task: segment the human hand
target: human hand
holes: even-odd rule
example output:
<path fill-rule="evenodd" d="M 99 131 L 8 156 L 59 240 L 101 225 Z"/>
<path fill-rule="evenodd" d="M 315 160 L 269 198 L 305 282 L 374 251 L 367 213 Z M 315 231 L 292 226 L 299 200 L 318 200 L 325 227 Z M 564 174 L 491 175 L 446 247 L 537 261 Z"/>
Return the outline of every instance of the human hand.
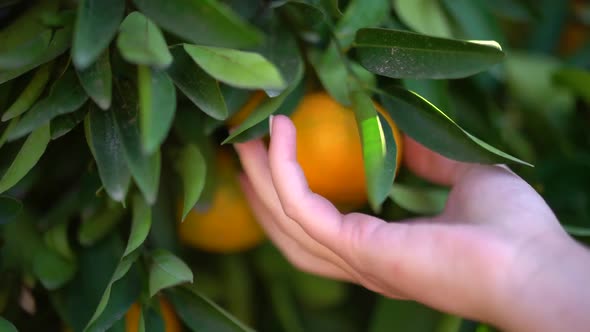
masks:
<path fill-rule="evenodd" d="M 576 285 L 583 285 L 582 279 L 589 269 L 581 270 L 580 259 L 590 262 L 588 252 L 569 238 L 546 203 L 529 185 L 505 167 L 468 164 L 451 161 L 428 150 L 406 137 L 404 160 L 409 169 L 432 182 L 453 186 L 444 211 L 438 216 L 391 222 L 360 213 L 342 214 L 327 200 L 309 190 L 303 173 L 296 160 L 295 145 L 295 127 L 286 116 L 276 116 L 271 126 L 272 134 L 268 153 L 260 140 L 235 145 L 246 174 L 240 179 L 246 195 L 259 221 L 271 239 L 295 266 L 308 272 L 358 283 L 385 296 L 415 300 L 440 310 L 491 323 L 510 330 L 551 331 L 565 326 L 580 327 L 579 323 L 588 323 L 582 304 L 590 304 L 590 294 L 578 291 Z M 564 317 L 569 319 L 570 325 L 562 325 Z"/>

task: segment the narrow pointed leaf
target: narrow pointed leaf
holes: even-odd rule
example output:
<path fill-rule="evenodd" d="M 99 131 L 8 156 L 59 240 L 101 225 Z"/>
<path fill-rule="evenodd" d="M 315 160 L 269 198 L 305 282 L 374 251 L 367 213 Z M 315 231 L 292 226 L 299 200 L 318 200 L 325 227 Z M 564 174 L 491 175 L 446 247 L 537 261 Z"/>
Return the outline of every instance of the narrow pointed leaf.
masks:
<path fill-rule="evenodd" d="M 235 129 L 233 131 L 222 143 L 223 144 L 238 142 L 240 141 L 243 134 L 250 128 L 265 120 L 278 109 L 281 107 L 287 98 L 295 89 L 303 76 L 303 66 L 300 64 L 298 72 L 297 79 L 293 81 L 293 85 L 290 86 L 278 96 L 267 100 L 257 107 L 248 118 Z"/>
<path fill-rule="evenodd" d="M 127 101 L 125 106 L 115 111 L 110 111 L 115 120 L 115 127 L 121 140 L 124 154 L 127 164 L 133 178 L 149 204 L 153 204 L 157 196 L 160 177 L 161 159 L 160 152 L 158 151 L 150 155 L 144 153 L 142 148 L 140 134 L 137 122 L 137 113 L 135 108 L 131 103 L 131 101 Z"/>
<path fill-rule="evenodd" d="M 396 171 L 396 162 L 397 148 L 393 136 L 392 130 L 388 125 L 386 120 L 378 115 L 377 111 L 370 97 L 364 92 L 360 91 L 351 93 L 351 99 L 361 139 L 367 186 L 369 202 L 374 210 L 378 211 L 380 206 L 385 200 L 391 189 Z"/>
<path fill-rule="evenodd" d="M 387 16 L 391 9 L 391 0 L 354 0 L 349 2 L 342 18 L 338 21 L 335 32 L 336 36 L 339 40 L 340 47 L 347 49 L 354 40 L 356 32 L 362 28 L 379 26 L 383 20 L 387 18 Z"/>
<path fill-rule="evenodd" d="M 529 164 L 495 148 L 478 139 L 464 130 L 438 108 L 413 92 L 397 87 L 389 87 L 379 93 L 383 104 L 389 114 L 402 131 L 423 145 L 444 156 L 459 161 L 491 164 L 508 162 L 529 165 Z"/>
<path fill-rule="evenodd" d="M 400 20 L 412 29 L 417 32 L 434 36 L 450 38 L 452 37 L 451 25 L 447 16 L 439 0 L 394 0 L 393 5 Z"/>
<path fill-rule="evenodd" d="M 20 181 L 35 165 L 44 153 L 50 138 L 50 132 L 49 125 L 46 125 L 36 130 L 28 136 L 12 163 L 0 179 L 0 193 L 4 192 L 12 187 Z"/>
<path fill-rule="evenodd" d="M 51 64 L 47 64 L 42 66 L 36 71 L 31 80 L 14 102 L 5 112 L 2 116 L 2 121 L 7 121 L 20 115 L 30 109 L 40 96 L 44 90 L 46 85 L 49 80 L 51 72 Z"/>
<path fill-rule="evenodd" d="M 392 188 L 389 197 L 397 204 L 403 208 L 414 213 L 435 215 L 442 212 L 444 208 L 448 196 L 449 190 L 432 188 L 424 188 L 396 183 Z"/>
<path fill-rule="evenodd" d="M 125 18 L 120 27 L 120 31 L 117 40 L 117 46 L 123 58 L 131 63 L 152 66 L 160 68 L 164 68 L 171 64 L 172 58 L 161 30 L 149 19 L 139 12 L 133 12 Z"/>
<path fill-rule="evenodd" d="M 78 10 L 73 39 L 72 56 L 72 60 L 78 69 L 85 69 L 98 59 L 101 53 L 103 53 L 114 37 L 120 24 L 124 14 L 125 4 L 125 0 L 81 0 L 78 4 Z"/>
<path fill-rule="evenodd" d="M 21 75 L 33 69 L 54 59 L 65 52 L 70 46 L 72 30 L 72 25 L 67 25 L 64 27 L 56 30 L 51 39 L 49 44 L 41 56 L 36 58 L 34 61 L 24 66 L 10 70 L 0 70 L 0 84 L 1 84 Z"/>
<path fill-rule="evenodd" d="M 104 112 L 92 107 L 85 120 L 85 129 L 86 139 L 92 154 L 96 162 L 100 178 L 105 189 L 109 195 L 113 200 L 121 202 L 125 199 L 130 182 L 131 177 L 124 154 L 122 140 L 116 128 L 112 112 Z"/>
<path fill-rule="evenodd" d="M 193 274 L 189 267 L 180 259 L 169 252 L 162 249 L 158 249 L 152 253 L 153 262 L 150 269 L 149 284 L 149 290 L 150 296 L 154 296 L 159 291 L 165 288 L 171 287 L 179 284 L 193 281 Z"/>
<path fill-rule="evenodd" d="M 123 256 L 129 255 L 132 252 L 141 246 L 147 237 L 150 230 L 152 221 L 151 208 L 140 195 L 135 195 L 133 198 L 133 213 L 131 230 L 128 242 Z"/>
<path fill-rule="evenodd" d="M 78 110 L 72 113 L 67 114 L 59 116 L 53 119 L 50 124 L 51 132 L 51 139 L 54 140 L 59 138 L 67 134 L 83 121 L 85 117 L 88 112 L 89 107 L 83 107 Z"/>
<path fill-rule="evenodd" d="M 147 154 L 152 154 L 157 151 L 169 132 L 174 116 L 176 109 L 176 95 L 175 88 L 171 80 L 165 72 L 157 70 L 144 66 L 139 66 L 138 71 L 138 92 L 140 103 L 140 126 L 142 145 L 143 151 Z"/>
<path fill-rule="evenodd" d="M 208 331 L 231 332 L 254 332 L 249 328 L 244 326 L 241 322 L 221 308 L 216 304 L 195 290 L 194 287 L 176 287 L 166 291 L 167 298 L 169 298 L 178 314 L 184 323 L 193 331 Z"/>
<path fill-rule="evenodd" d="M 46 124 L 55 117 L 73 112 L 78 109 L 87 101 L 88 97 L 80 85 L 76 76 L 73 70 L 67 70 L 64 74 L 52 87 L 49 95 L 45 98 L 38 101 L 21 119 L 13 130 L 9 134 L 9 140 L 17 139 Z"/>
<path fill-rule="evenodd" d="M 7 70 L 17 69 L 24 66 L 28 65 L 41 57 L 49 45 L 53 31 L 47 29 L 31 39 L 23 42 L 19 45 L 9 49 L 0 50 L 0 69 Z"/>
<path fill-rule="evenodd" d="M 171 51 L 174 59 L 172 64 L 167 70 L 168 74 L 178 88 L 196 105 L 206 114 L 218 120 L 223 120 L 227 118 L 228 112 L 218 81 L 213 78 L 197 65 L 187 53 L 182 46 L 174 46 Z"/>
<path fill-rule="evenodd" d="M 56 252 L 48 248 L 44 248 L 37 251 L 33 261 L 33 271 L 35 275 L 41 282 L 46 289 L 50 290 L 54 290 L 61 287 L 73 278 L 76 271 L 76 266 L 74 262 L 68 260 Z"/>
<path fill-rule="evenodd" d="M 356 48 L 361 64 L 370 71 L 380 75 L 395 78 L 433 79 L 448 79 L 461 78 L 476 74 L 500 62 L 503 58 L 504 54 L 498 44 L 494 42 L 472 42 L 434 37 L 398 30 L 369 28 L 359 30 L 356 35 L 354 47 Z"/>
<path fill-rule="evenodd" d="M 0 196 L 0 225 L 5 224 L 14 220 L 22 208 L 22 203 L 19 201 L 13 198 L 5 196 Z"/>
<path fill-rule="evenodd" d="M 280 90 L 285 88 L 286 84 L 277 68 L 265 58 L 258 53 L 241 51 L 232 49 L 202 46 L 185 44 L 184 48 L 196 63 L 211 76 L 220 81 L 235 87 L 249 89 L 275 89 Z"/>
<path fill-rule="evenodd" d="M 182 220 L 184 221 L 187 215 L 192 209 L 199 199 L 204 188 L 206 177 L 206 160 L 198 147 L 193 144 L 187 144 L 180 152 L 180 157 L 178 163 L 178 167 L 183 183 L 183 205 Z"/>
<path fill-rule="evenodd" d="M 106 50 L 95 62 L 84 69 L 78 69 L 77 72 L 81 84 L 88 95 L 101 109 L 105 110 L 109 108 L 111 104 L 112 94 L 112 75 L 108 49 Z"/>
<path fill-rule="evenodd" d="M 221 2 L 210 0 L 195 1 L 191 0 L 175 0 L 164 2 L 158 0 L 133 0 L 139 9 L 163 28 L 193 43 L 212 46 L 240 48 L 254 46 L 262 42 L 263 36 L 258 29 L 244 21 Z"/>

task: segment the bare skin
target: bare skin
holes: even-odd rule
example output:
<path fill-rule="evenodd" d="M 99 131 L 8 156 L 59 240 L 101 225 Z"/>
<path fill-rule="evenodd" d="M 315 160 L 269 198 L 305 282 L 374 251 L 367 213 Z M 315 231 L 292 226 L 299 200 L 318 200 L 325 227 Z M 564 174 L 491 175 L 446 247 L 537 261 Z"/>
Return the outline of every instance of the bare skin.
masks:
<path fill-rule="evenodd" d="M 543 199 L 524 181 L 504 166 L 487 166 L 455 162 L 438 155 L 406 137 L 404 158 L 406 166 L 415 173 L 432 182 L 453 187 L 444 211 L 438 216 L 388 222 L 372 216 L 358 213 L 342 214 L 326 199 L 310 191 L 303 173 L 296 160 L 295 129 L 288 116 L 275 116 L 271 124 L 272 134 L 268 151 L 260 140 L 235 145 L 245 171 L 241 179 L 242 186 L 259 221 L 270 238 L 295 266 L 305 271 L 327 277 L 357 283 L 386 297 L 416 300 L 439 310 L 490 323 L 507 331 L 580 331 L 590 329 L 590 288 L 586 287 L 590 269 L 590 252 L 569 237 Z"/>

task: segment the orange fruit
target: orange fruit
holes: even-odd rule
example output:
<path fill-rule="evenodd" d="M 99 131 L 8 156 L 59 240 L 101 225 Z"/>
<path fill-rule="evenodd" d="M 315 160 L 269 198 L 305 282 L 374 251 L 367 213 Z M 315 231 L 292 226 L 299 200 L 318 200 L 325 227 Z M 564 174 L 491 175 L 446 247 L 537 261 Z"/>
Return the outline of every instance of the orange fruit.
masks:
<path fill-rule="evenodd" d="M 176 314 L 173 309 L 169 302 L 160 296 L 159 301 L 161 313 L 165 324 L 165 332 L 181 332 L 181 325 Z M 126 332 L 137 332 L 139 329 L 139 319 L 141 308 L 138 303 L 134 303 L 131 307 L 126 314 Z"/>
<path fill-rule="evenodd" d="M 180 240 L 187 245 L 203 250 L 218 253 L 226 253 L 237 252 L 249 249 L 261 243 L 264 238 L 264 233 L 258 224 L 238 183 L 236 177 L 237 171 L 228 155 L 221 153 L 218 159 L 218 180 L 211 207 L 206 212 L 201 212 L 194 209 L 188 214 L 185 220 L 178 225 L 178 229 Z M 180 204 L 180 214 L 182 210 L 182 204 Z"/>
<path fill-rule="evenodd" d="M 307 94 L 291 116 L 297 131 L 297 157 L 312 191 L 325 197 L 340 207 L 356 208 L 367 202 L 367 189 L 362 151 L 361 141 L 354 113 L 352 110 L 340 104 L 325 92 Z M 384 116 L 393 131 L 394 138 L 397 144 L 397 167 L 398 169 L 402 158 L 402 136 L 391 118 L 380 106 L 376 104 L 377 111 Z"/>

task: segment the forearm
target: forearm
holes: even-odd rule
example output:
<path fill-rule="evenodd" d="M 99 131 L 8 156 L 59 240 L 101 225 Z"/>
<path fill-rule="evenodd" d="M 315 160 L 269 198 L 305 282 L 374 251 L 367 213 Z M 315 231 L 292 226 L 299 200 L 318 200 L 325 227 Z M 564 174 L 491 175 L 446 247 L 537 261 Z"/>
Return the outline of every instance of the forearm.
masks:
<path fill-rule="evenodd" d="M 585 331 L 590 330 L 590 287 L 586 287 L 590 279 L 590 250 L 570 240 L 553 240 L 546 243 L 542 242 L 536 247 L 540 248 L 528 262 L 523 262 L 523 280 L 517 281 L 513 288 L 508 288 L 510 293 L 506 295 L 507 300 L 499 312 L 503 313 L 496 325 L 508 331 L 536 331 L 541 332 L 548 331 Z"/>

